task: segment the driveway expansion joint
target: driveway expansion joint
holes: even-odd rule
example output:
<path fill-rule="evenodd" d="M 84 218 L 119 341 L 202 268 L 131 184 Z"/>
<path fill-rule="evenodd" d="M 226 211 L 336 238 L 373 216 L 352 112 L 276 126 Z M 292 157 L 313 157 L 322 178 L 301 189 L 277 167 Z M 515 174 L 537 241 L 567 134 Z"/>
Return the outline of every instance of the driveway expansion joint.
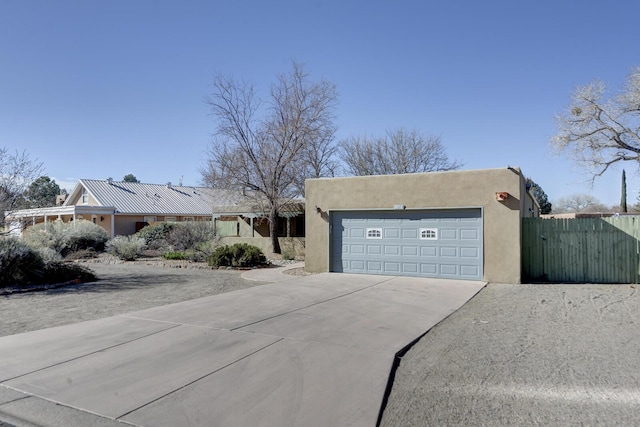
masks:
<path fill-rule="evenodd" d="M 192 385 L 210 376 L 227 368 L 264 350 L 284 340 L 284 338 L 280 338 L 235 360 L 201 376 L 168 392 L 163 395 L 153 399 L 115 418 L 118 421 L 122 421 L 121 419 L 149 405 L 175 393 Z"/>
<path fill-rule="evenodd" d="M 0 379 L 0 385 L 7 386 L 3 383 L 28 375 L 45 370 L 71 362 L 88 357 L 92 355 L 100 353 L 110 349 L 116 348 L 148 337 L 173 329 L 181 325 L 176 325 L 171 327 L 170 327 L 144 335 L 135 337 L 135 338 L 105 347 L 74 357 L 49 365 L 20 374 L 13 377 Z"/>

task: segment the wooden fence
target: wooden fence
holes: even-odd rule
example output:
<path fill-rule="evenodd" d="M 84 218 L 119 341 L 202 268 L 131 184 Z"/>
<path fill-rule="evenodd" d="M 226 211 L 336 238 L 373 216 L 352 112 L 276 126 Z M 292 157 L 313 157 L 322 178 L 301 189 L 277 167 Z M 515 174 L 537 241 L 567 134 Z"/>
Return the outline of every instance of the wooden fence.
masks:
<path fill-rule="evenodd" d="M 523 280 L 537 281 L 591 283 L 640 283 L 640 216 L 621 216 L 619 217 L 597 218 L 557 219 L 523 218 L 522 250 Z"/>

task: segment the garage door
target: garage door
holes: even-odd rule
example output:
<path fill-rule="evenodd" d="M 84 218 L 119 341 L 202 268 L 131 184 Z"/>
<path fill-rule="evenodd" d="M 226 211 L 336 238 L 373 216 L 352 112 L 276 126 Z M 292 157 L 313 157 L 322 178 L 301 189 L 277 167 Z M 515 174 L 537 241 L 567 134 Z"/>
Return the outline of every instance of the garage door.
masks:
<path fill-rule="evenodd" d="M 483 242 L 482 213 L 481 209 L 463 209 L 461 210 L 419 210 L 369 211 L 333 211 L 330 216 L 330 270 L 336 272 L 395 275 L 481 280 L 483 275 Z"/>

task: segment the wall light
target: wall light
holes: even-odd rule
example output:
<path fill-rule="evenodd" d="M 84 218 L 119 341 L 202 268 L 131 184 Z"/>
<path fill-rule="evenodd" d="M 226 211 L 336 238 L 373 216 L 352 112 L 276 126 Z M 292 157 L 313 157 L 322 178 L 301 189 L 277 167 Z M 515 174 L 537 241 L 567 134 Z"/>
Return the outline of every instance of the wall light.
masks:
<path fill-rule="evenodd" d="M 321 213 L 322 211 L 320 207 L 319 206 L 315 206 L 315 209 L 316 213 Z"/>
<path fill-rule="evenodd" d="M 497 201 L 502 202 L 506 201 L 508 198 L 508 192 L 496 192 L 495 195 Z"/>

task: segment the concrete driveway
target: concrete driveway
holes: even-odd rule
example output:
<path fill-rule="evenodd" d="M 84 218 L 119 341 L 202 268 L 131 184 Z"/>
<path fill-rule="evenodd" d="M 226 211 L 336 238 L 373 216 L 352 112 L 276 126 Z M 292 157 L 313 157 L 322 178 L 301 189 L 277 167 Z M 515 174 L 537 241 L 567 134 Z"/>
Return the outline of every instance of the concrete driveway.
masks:
<path fill-rule="evenodd" d="M 396 354 L 462 305 L 483 287 L 485 283 L 382 276 L 336 274 L 328 273 L 303 277 L 283 276 L 280 282 L 108 318 L 0 338 L 0 419 L 17 425 L 78 426 L 92 425 L 183 426 L 375 426 Z"/>

